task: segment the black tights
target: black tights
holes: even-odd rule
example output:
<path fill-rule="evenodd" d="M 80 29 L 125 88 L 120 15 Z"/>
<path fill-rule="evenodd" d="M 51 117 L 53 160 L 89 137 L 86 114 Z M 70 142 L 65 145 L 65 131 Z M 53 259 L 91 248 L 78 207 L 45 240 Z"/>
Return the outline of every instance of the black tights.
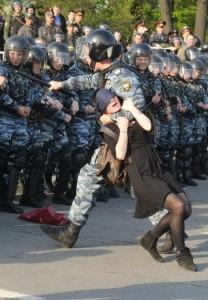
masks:
<path fill-rule="evenodd" d="M 164 207 L 165 208 L 169 211 L 159 222 L 153 229 L 152 232 L 158 238 L 166 232 L 170 230 L 173 240 L 175 247 L 179 250 L 181 250 L 185 248 L 184 237 L 184 220 L 188 218 L 191 214 L 191 206 L 188 200 L 184 194 L 177 195 L 173 194 L 169 194 L 166 198 L 165 200 Z"/>

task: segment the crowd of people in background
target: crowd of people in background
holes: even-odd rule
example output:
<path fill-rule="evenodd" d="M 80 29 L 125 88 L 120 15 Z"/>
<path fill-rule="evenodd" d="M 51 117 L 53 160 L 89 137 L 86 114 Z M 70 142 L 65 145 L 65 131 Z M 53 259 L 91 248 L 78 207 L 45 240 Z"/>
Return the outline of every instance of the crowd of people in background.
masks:
<path fill-rule="evenodd" d="M 3 14 L 3 7 L 0 8 L 0 40 L 1 50 L 3 50 L 4 40 L 13 35 L 17 35 L 27 36 L 38 40 L 36 41 L 45 45 L 53 41 L 57 41 L 65 43 L 69 48 L 70 50 L 74 50 L 76 42 L 78 38 L 87 36 L 92 29 L 92 27 L 84 23 L 85 9 L 79 9 L 69 10 L 66 17 L 62 14 L 60 5 L 55 5 L 51 8 L 47 8 L 44 10 L 42 18 L 37 17 L 36 7 L 33 3 L 29 3 L 24 7 L 22 3 L 18 1 L 14 1 L 11 5 L 12 7 L 12 11 L 8 22 L 5 25 L 5 20 Z M 130 41 L 124 41 L 122 34 L 119 30 L 114 30 L 114 35 L 118 42 L 123 44 L 125 50 L 135 44 L 143 43 L 147 43 L 154 47 L 164 47 L 168 46 L 171 51 L 176 55 L 180 49 L 180 58 L 184 60 L 183 52 L 181 48 L 188 47 L 194 45 L 197 47 L 201 47 L 201 42 L 198 37 L 194 36 L 190 27 L 186 26 L 180 29 L 180 31 L 173 29 L 168 34 L 164 34 L 166 22 L 163 20 L 156 21 L 154 25 L 155 30 L 150 35 L 150 30 L 144 20 L 139 20 L 132 26 L 133 32 L 132 37 Z M 109 23 L 105 22 L 98 25 L 102 29 L 112 30 L 108 24 Z M 187 36 L 193 35 L 193 41 L 187 41 Z"/>

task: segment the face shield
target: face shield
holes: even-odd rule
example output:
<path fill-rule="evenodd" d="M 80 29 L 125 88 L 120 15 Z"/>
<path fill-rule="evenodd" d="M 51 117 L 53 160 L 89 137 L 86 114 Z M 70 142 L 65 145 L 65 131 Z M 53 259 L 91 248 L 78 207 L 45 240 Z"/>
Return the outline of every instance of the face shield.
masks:
<path fill-rule="evenodd" d="M 151 60 L 149 66 L 149 68 L 150 72 L 157 76 L 158 75 L 163 73 L 164 71 L 164 65 L 160 57 L 155 54 L 151 56 Z"/>
<path fill-rule="evenodd" d="M 189 79 L 191 79 L 192 78 L 193 70 L 190 64 L 190 67 L 189 65 L 183 66 L 185 65 L 181 65 L 179 73 L 180 77 L 186 80 Z"/>
<path fill-rule="evenodd" d="M 84 64 L 91 68 L 92 68 L 92 63 L 93 63 L 89 56 L 90 50 L 89 46 L 87 44 L 83 44 L 79 47 L 80 46 L 77 46 L 76 51 L 76 59 L 80 61 Z"/>
<path fill-rule="evenodd" d="M 150 63 L 151 59 L 151 57 L 149 56 L 135 56 L 134 59 L 134 65 L 138 70 L 143 71 L 147 69 Z"/>
<path fill-rule="evenodd" d="M 56 64 L 68 66 L 70 62 L 70 58 L 69 53 L 61 52 L 49 52 L 48 54 L 50 62 L 53 64 L 55 63 Z"/>
<path fill-rule="evenodd" d="M 150 72 L 154 74 L 154 75 L 158 75 L 163 73 L 164 71 L 164 66 L 162 62 L 161 63 L 152 61 L 153 62 L 150 62 L 149 68 Z"/>

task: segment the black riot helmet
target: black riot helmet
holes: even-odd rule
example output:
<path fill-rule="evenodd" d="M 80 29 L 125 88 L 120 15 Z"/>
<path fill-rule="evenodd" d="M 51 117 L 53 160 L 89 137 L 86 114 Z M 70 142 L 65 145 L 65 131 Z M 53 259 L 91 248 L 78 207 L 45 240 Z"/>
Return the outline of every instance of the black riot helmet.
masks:
<path fill-rule="evenodd" d="M 85 37 L 81 37 L 77 39 L 76 43 L 75 52 L 75 56 L 77 61 L 82 61 L 84 57 L 83 52 L 86 45 L 86 39 Z"/>
<path fill-rule="evenodd" d="M 50 64 L 55 60 L 59 60 L 59 62 L 66 66 L 68 66 L 70 61 L 70 56 L 68 48 L 64 43 L 57 42 L 53 42 L 48 44 L 47 49 L 48 59 Z"/>
<path fill-rule="evenodd" d="M 43 66 L 46 59 L 46 53 L 43 49 L 36 45 L 30 47 L 29 54 L 28 58 L 27 65 L 30 65 L 31 66 L 33 62 L 38 62 L 42 64 Z"/>
<path fill-rule="evenodd" d="M 163 73 L 164 71 L 164 65 L 162 59 L 157 54 L 153 54 L 151 57 L 151 61 L 149 67 L 150 72 L 154 74 L 154 75 L 158 75 Z"/>
<path fill-rule="evenodd" d="M 168 67 L 167 66 L 169 62 L 169 56 L 167 52 L 161 49 L 157 49 L 157 51 L 155 51 L 155 54 L 159 56 L 161 59 L 163 63 L 164 67 L 164 69 Z"/>
<path fill-rule="evenodd" d="M 185 62 L 181 64 L 179 74 L 181 78 L 184 78 L 186 74 L 187 75 L 191 78 L 192 76 L 193 69 L 191 64 L 187 62 Z"/>
<path fill-rule="evenodd" d="M 179 71 L 181 62 L 180 58 L 176 55 L 172 53 L 166 53 L 168 54 L 168 58 L 167 67 L 170 74 L 171 72 L 171 75 L 176 76 Z"/>
<path fill-rule="evenodd" d="M 36 45 L 34 39 L 33 38 L 28 36 L 24 36 L 24 37 L 28 42 L 30 46 Z"/>
<path fill-rule="evenodd" d="M 201 46 L 201 52 L 204 53 L 208 53 L 208 44 L 203 44 L 205 45 Z"/>
<path fill-rule="evenodd" d="M 130 52 L 130 63 L 131 65 L 135 65 L 135 61 L 136 57 L 150 57 L 152 55 L 152 51 L 151 47 L 147 44 L 146 43 L 142 43 L 140 44 L 135 44 L 132 48 Z"/>
<path fill-rule="evenodd" d="M 208 65 L 208 56 L 207 55 L 203 53 L 203 55 L 199 55 L 201 56 L 197 57 L 197 60 L 200 60 L 204 65 L 205 71 L 207 69 Z"/>
<path fill-rule="evenodd" d="M 5 57 L 8 62 L 9 60 L 9 51 L 13 51 L 22 52 L 23 54 L 23 56 L 22 63 L 25 64 L 28 58 L 29 51 L 29 47 L 30 47 L 28 42 L 26 38 L 25 40 L 25 37 L 16 35 L 12 35 L 6 42 L 5 47 Z"/>
<path fill-rule="evenodd" d="M 115 38 L 111 32 L 107 30 L 103 29 L 98 29 L 94 30 L 88 35 L 86 40 L 86 44 L 89 48 L 89 52 L 88 54 L 91 60 L 95 62 L 99 62 L 108 59 L 113 59 L 114 57 L 114 50 L 117 44 Z"/>
<path fill-rule="evenodd" d="M 99 29 L 102 29 L 110 31 L 110 26 L 109 25 L 105 23 L 101 23 L 99 26 Z"/>
<path fill-rule="evenodd" d="M 192 68 L 203 72 L 204 71 L 206 66 L 200 58 L 201 57 L 198 57 L 194 59 L 191 61 L 191 64 Z"/>
<path fill-rule="evenodd" d="M 181 60 L 177 55 L 173 54 L 176 65 L 180 66 L 181 62 Z"/>
<path fill-rule="evenodd" d="M 187 61 L 191 61 L 200 55 L 200 52 L 198 48 L 194 46 L 193 46 L 186 48 L 185 52 L 185 56 Z"/>

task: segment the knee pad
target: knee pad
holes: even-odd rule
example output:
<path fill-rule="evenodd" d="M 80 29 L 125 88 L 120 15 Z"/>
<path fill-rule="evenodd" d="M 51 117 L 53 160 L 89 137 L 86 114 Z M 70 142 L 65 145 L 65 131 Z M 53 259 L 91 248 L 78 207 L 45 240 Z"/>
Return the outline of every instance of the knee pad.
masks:
<path fill-rule="evenodd" d="M 66 164 L 67 166 L 71 165 L 72 161 L 71 152 L 70 146 L 68 145 L 64 145 L 66 146 L 63 146 L 59 153 L 60 160 L 61 164 Z"/>
<path fill-rule="evenodd" d="M 43 168 L 44 164 L 44 154 L 42 153 L 37 153 L 36 155 L 35 153 L 32 159 L 32 167 L 36 168 L 34 169 L 39 169 Z"/>
<path fill-rule="evenodd" d="M 81 153 L 81 150 L 75 150 L 75 151 L 72 155 L 72 162 L 74 166 L 80 169 L 81 168 L 87 163 L 88 158 L 87 153 L 86 154 L 84 148 Z"/>
<path fill-rule="evenodd" d="M 9 148 L 3 145 L 0 145 L 0 166 L 3 166 L 7 163 L 9 155 Z"/>
<path fill-rule="evenodd" d="M 190 147 L 186 147 L 184 150 L 185 156 L 187 157 L 191 157 L 192 153 L 192 148 Z"/>

